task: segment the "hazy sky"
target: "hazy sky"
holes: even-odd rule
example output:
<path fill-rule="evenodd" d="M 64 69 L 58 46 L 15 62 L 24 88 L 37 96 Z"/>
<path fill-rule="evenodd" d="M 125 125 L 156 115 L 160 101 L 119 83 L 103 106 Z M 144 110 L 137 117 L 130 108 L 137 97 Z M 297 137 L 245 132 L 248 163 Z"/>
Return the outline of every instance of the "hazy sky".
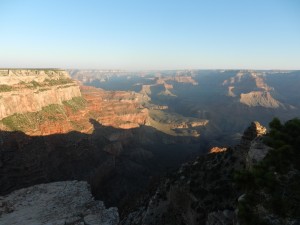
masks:
<path fill-rule="evenodd" d="M 190 0 L 108 0 L 102 1 L 78 0 L 0 0 L 0 67 L 44 67 L 77 68 L 116 69 L 196 69 L 239 68 L 266 69 L 300 69 L 300 0 L 294 0 Z"/>

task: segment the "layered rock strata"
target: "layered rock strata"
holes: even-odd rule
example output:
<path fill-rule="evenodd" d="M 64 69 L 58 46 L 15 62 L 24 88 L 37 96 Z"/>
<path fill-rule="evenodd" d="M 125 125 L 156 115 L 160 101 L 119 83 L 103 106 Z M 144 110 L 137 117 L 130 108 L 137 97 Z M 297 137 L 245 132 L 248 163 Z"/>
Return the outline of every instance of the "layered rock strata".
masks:
<path fill-rule="evenodd" d="M 30 112 L 36 112 L 42 110 L 42 108 L 52 104 L 62 104 L 63 101 L 68 101 L 75 97 L 80 97 L 81 95 L 79 87 L 75 82 L 71 80 L 69 76 L 65 71 L 57 70 L 1 70 L 0 77 L 0 120 L 11 115 L 18 113 L 18 114 Z"/>

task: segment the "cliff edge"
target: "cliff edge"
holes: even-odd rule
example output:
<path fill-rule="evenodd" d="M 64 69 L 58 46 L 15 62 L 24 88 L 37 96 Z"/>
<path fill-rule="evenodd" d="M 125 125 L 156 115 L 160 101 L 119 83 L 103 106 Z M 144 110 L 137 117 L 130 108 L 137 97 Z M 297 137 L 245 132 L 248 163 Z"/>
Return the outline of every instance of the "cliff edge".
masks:
<path fill-rule="evenodd" d="M 95 201 L 90 192 L 88 182 L 80 181 L 66 181 L 62 182 L 59 182 L 37 185 L 15 191 L 8 195 L 0 197 L 0 224 L 5 225 L 9 225 L 14 224 L 19 225 L 23 224 L 32 225 L 40 224 L 71 225 L 81 224 L 98 225 L 117 225 L 119 220 L 118 212 L 117 208 L 111 208 L 107 209 L 102 201 Z"/>

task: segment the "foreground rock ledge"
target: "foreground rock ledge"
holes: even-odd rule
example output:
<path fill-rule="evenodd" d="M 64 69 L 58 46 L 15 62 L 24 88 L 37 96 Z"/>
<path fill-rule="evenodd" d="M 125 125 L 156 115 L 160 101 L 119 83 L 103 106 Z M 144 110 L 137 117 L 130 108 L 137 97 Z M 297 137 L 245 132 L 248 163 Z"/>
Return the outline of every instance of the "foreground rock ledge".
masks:
<path fill-rule="evenodd" d="M 118 224 L 119 220 L 118 212 L 117 208 L 112 208 L 106 209 L 102 201 L 95 201 L 90 192 L 88 182 L 80 181 L 66 181 L 62 182 L 59 182 L 37 185 L 15 191 L 6 196 L 0 196 L 0 224 L 3 225 L 23 224 L 30 225 L 39 225 L 43 224 L 52 225 L 63 225 L 68 224 L 77 225 L 114 225 Z"/>

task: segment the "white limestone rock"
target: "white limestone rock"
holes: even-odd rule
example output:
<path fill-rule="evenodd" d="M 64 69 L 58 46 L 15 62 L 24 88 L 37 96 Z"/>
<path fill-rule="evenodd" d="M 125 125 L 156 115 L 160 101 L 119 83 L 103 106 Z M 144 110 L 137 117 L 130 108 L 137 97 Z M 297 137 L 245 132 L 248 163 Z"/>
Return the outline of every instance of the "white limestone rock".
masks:
<path fill-rule="evenodd" d="M 37 185 L 15 191 L 8 195 L 0 197 L 0 225 L 14 225 L 22 224 L 30 225 L 55 224 L 59 225 L 70 224 L 115 225 L 119 223 L 119 217 L 117 208 L 112 208 L 106 209 L 102 201 L 95 201 L 89 189 L 88 183 L 83 181 L 65 181 L 63 182 L 59 182 Z M 89 223 L 88 221 L 94 221 Z"/>

